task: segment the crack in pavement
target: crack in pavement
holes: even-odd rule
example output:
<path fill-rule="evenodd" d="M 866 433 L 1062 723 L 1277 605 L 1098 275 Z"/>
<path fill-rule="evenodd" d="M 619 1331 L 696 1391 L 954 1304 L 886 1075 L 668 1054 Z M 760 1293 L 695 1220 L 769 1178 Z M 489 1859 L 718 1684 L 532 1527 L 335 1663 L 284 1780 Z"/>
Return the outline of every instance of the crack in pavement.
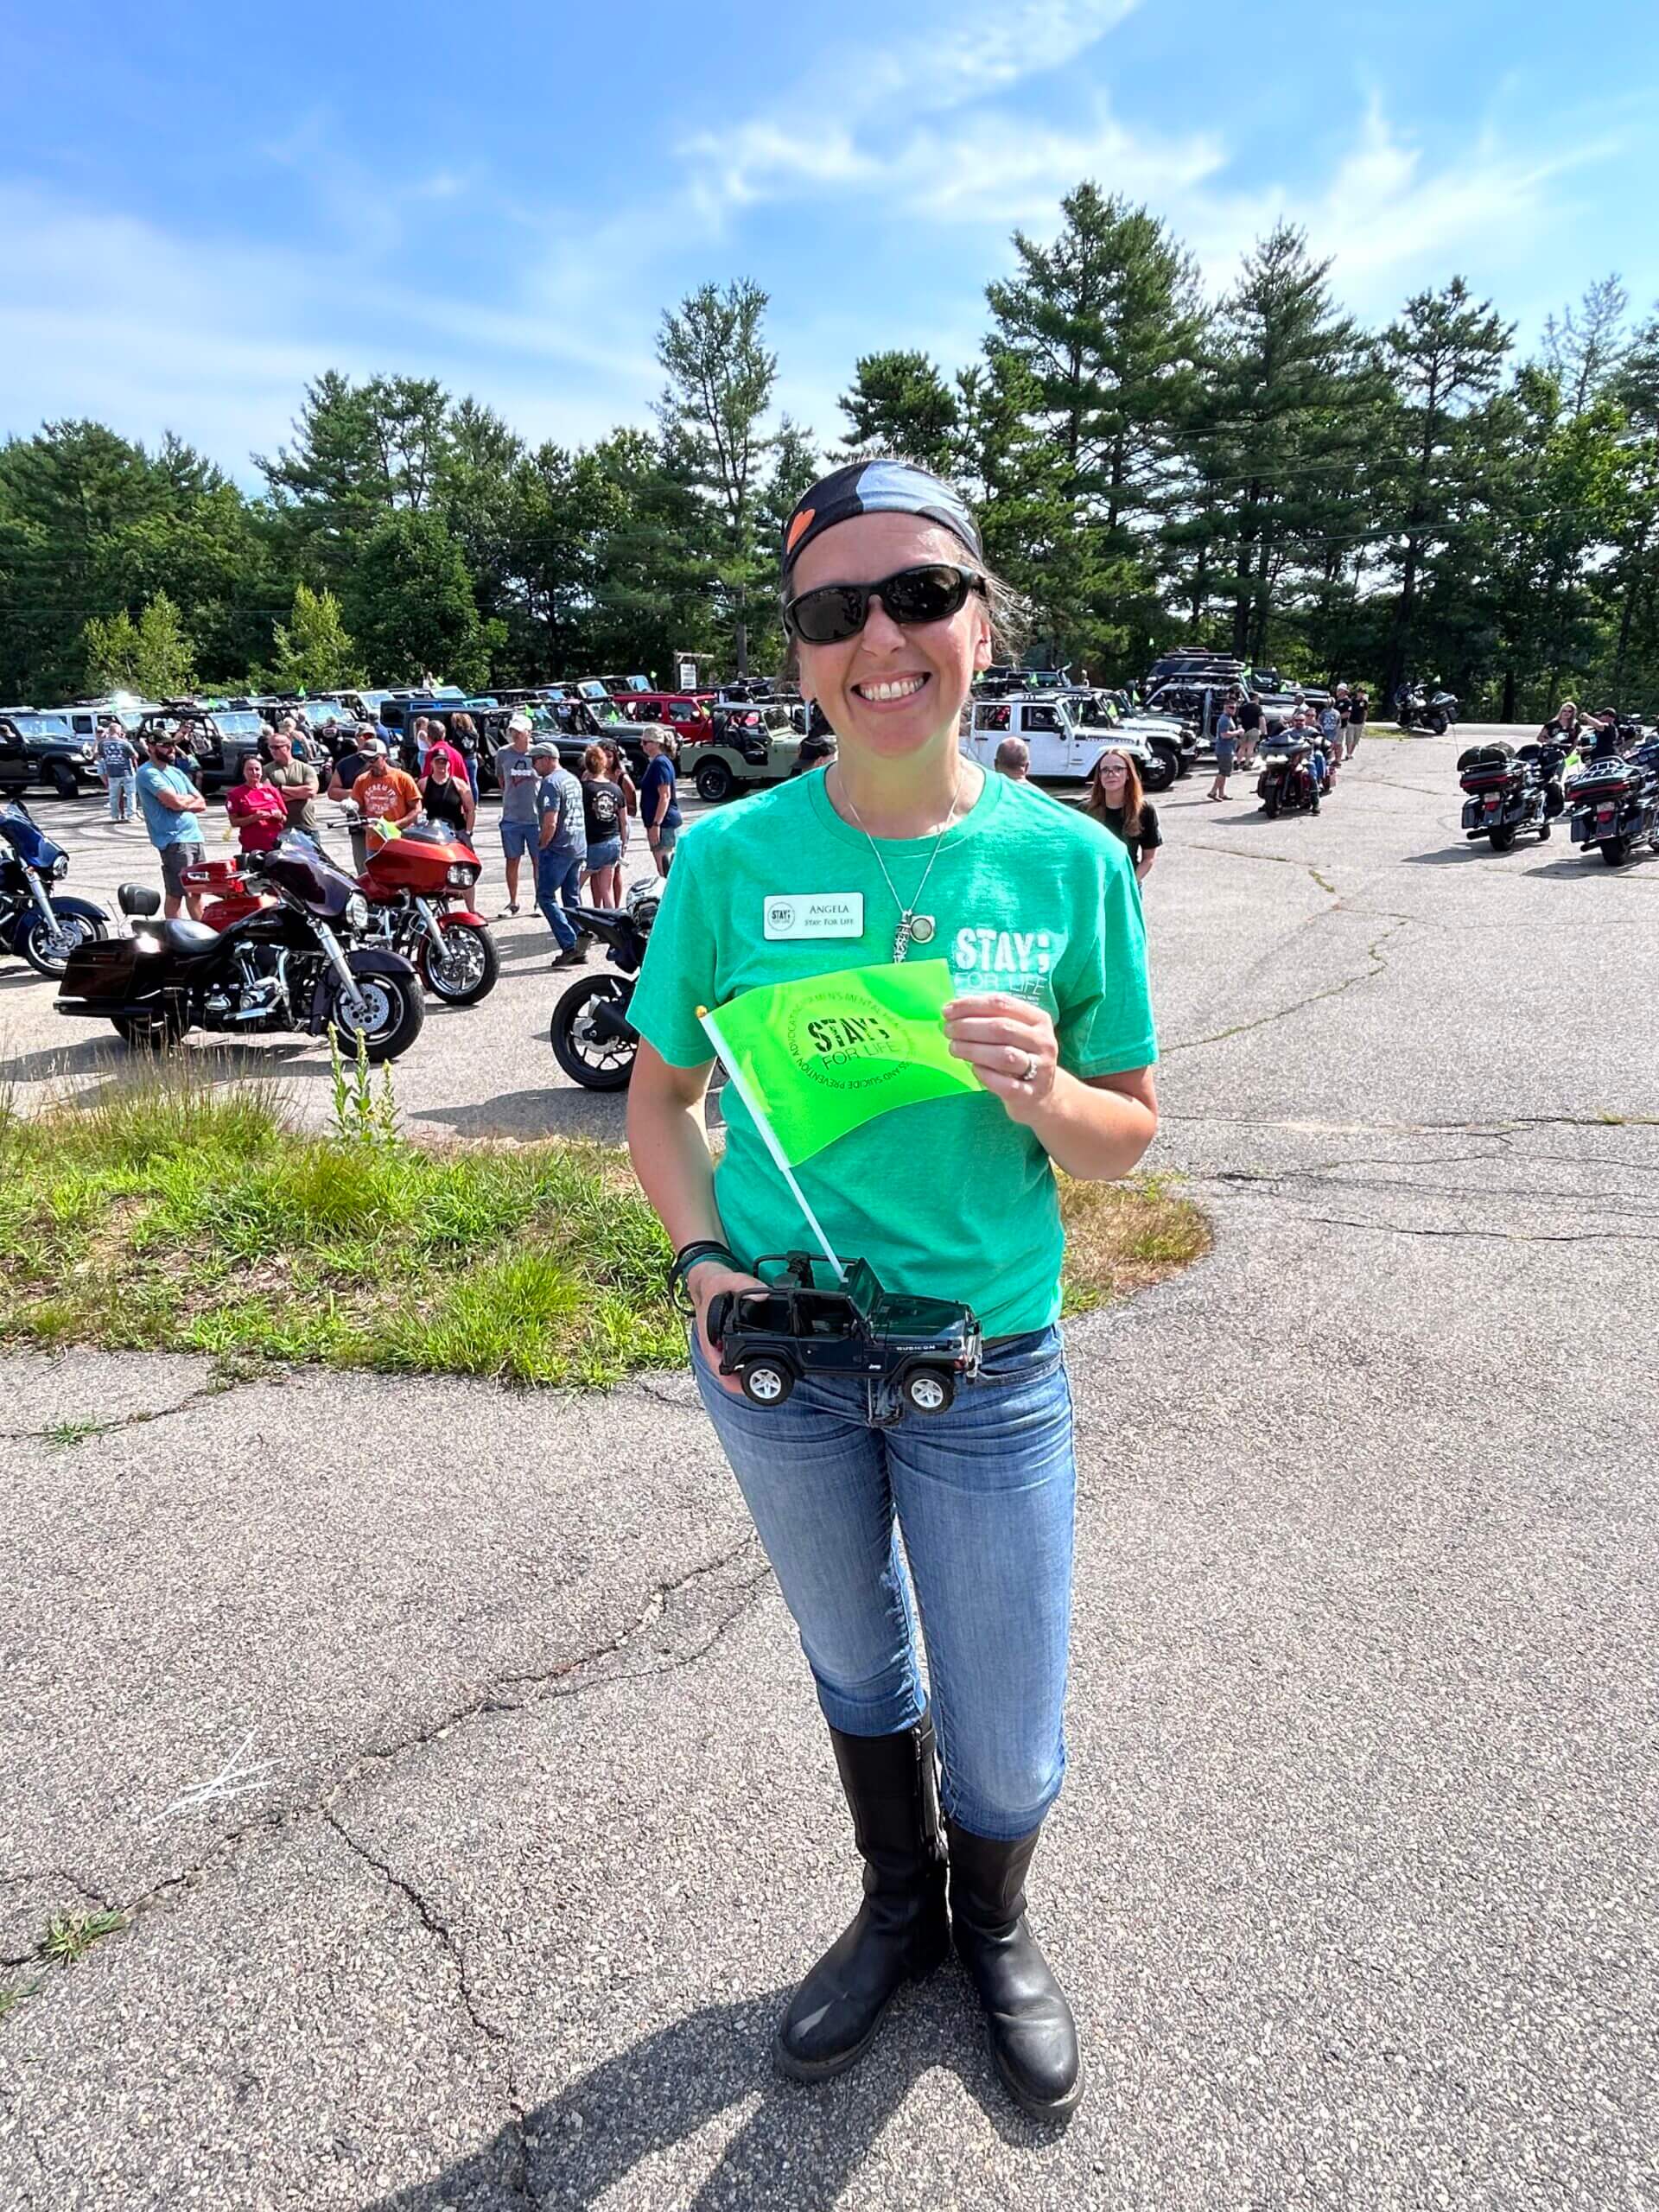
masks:
<path fill-rule="evenodd" d="M 1659 1218 L 1659 1205 L 1614 1191 L 1550 1190 L 1534 1185 L 1465 1182 L 1448 1185 L 1442 1181 L 1414 1179 L 1418 1169 L 1458 1164 L 1484 1165 L 1516 1160 L 1512 1150 L 1497 1152 L 1433 1156 L 1420 1161 L 1390 1157 L 1313 1163 L 1276 1169 L 1190 1169 L 1184 1171 L 1189 1180 L 1243 1186 L 1277 1194 L 1277 1186 L 1319 1179 L 1320 1189 L 1344 1188 L 1413 1197 L 1441 1197 L 1475 1202 L 1515 1199 L 1542 1211 L 1571 1209 L 1578 1212 L 1610 1212 L 1619 1217 Z M 1395 1167 L 1405 1172 L 1393 1179 L 1355 1174 L 1352 1169 L 1368 1167 Z M 1539 1165 L 1566 1167 L 1575 1162 L 1548 1158 Z"/>
<path fill-rule="evenodd" d="M 348 1847 L 409 1901 L 424 1928 L 435 1937 L 451 1966 L 461 2002 L 475 2031 L 499 2048 L 504 2077 L 504 2100 L 511 2117 L 512 2165 L 509 2184 L 513 2200 L 531 2207 L 535 2202 L 530 2186 L 527 2106 L 513 2062 L 509 2033 L 481 2012 L 473 1992 L 464 1955 L 450 1928 L 417 1889 L 346 1827 L 331 1807 L 324 1804 L 320 1815 Z"/>
<path fill-rule="evenodd" d="M 1294 1217 L 1309 1222 L 1413 1237 L 1511 1242 L 1532 1244 L 1635 1243 L 1659 1243 L 1659 1235 L 1643 1236 L 1613 1230 L 1579 1233 L 1535 1233 L 1465 1227 L 1441 1228 L 1360 1220 L 1302 1213 Z"/>
<path fill-rule="evenodd" d="M 1265 1121 L 1256 1116 L 1167 1112 L 1160 1113 L 1161 1122 L 1188 1122 L 1200 1126 L 1275 1129 L 1295 1135 L 1489 1135 L 1501 1136 L 1534 1127 L 1561 1127 L 1605 1129 L 1615 1127 L 1659 1127 L 1659 1114 L 1644 1112 L 1624 1114 L 1609 1112 L 1590 1115 L 1523 1115 L 1468 1121 L 1334 1122 L 1298 1120 Z"/>
<path fill-rule="evenodd" d="M 285 1380 L 288 1370 L 274 1366 L 270 1374 L 220 1376 L 191 1389 L 176 1404 L 154 1408 L 140 1408 L 128 1414 L 87 1425 L 73 1440 L 78 1443 L 175 1416 L 202 1401 L 225 1396 L 262 1383 Z M 42 1429 L 0 1430 L 0 1440 L 58 1442 L 62 1440 L 62 1431 L 77 1424 L 60 1422 Z M 82 1345 L 71 1349 L 96 1351 L 98 1347 Z"/>
<path fill-rule="evenodd" d="M 1402 917 L 1365 949 L 1370 965 L 1363 970 L 1327 985 L 1287 1007 L 1236 1024 L 1213 1033 L 1167 1045 L 1163 1049 L 1165 1058 L 1217 1043 L 1277 1023 L 1322 1001 L 1341 995 L 1356 986 L 1376 978 L 1387 971 L 1388 963 L 1380 949 L 1406 925 Z M 1325 912 L 1343 911 L 1340 902 Z"/>
<path fill-rule="evenodd" d="M 361 1751 L 309 1803 L 273 1808 L 219 1834 L 201 1859 L 162 1879 L 126 1905 L 105 1907 L 127 1912 L 129 1925 L 196 1885 L 245 1840 L 273 1834 L 309 1815 L 329 1815 L 335 1797 L 354 1783 L 447 1736 L 456 1728 L 481 1717 L 519 1711 L 534 1704 L 581 1694 L 615 1681 L 634 1681 L 670 1674 L 700 1663 L 747 1614 L 772 1573 L 752 1529 L 725 1551 L 652 1586 L 634 1621 L 592 1649 L 569 1656 L 546 1669 L 500 1675 L 459 1706 L 388 1746 Z M 692 1647 L 651 1666 L 604 1672 L 604 1662 L 626 1650 L 664 1617 L 671 1600 L 704 1580 L 716 1577 L 746 1555 L 761 1558 L 760 1568 L 740 1581 L 707 1635 Z M 524 1685 L 531 1694 L 503 1698 L 502 1688 Z M 0 1960 L 0 1966 L 26 1965 L 33 1953 L 20 1960 Z"/>

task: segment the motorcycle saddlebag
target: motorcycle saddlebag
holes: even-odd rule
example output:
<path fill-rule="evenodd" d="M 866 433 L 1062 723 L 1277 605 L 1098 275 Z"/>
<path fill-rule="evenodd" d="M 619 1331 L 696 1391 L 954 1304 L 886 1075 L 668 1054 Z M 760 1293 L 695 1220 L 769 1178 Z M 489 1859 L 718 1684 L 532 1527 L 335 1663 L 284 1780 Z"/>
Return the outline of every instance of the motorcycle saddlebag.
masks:
<path fill-rule="evenodd" d="M 70 954 L 60 987 L 60 996 L 99 1003 L 124 1003 L 135 996 L 140 953 L 134 938 L 118 938 L 80 944 Z"/>

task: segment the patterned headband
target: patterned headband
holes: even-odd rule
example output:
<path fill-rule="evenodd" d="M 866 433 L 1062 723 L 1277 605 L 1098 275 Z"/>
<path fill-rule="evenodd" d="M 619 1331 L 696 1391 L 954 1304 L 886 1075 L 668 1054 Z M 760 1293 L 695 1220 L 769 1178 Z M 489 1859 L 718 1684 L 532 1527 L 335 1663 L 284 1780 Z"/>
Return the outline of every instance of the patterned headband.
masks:
<path fill-rule="evenodd" d="M 984 558 L 979 532 L 969 509 L 953 487 L 924 469 L 908 462 L 880 460 L 849 464 L 822 479 L 797 504 L 785 530 L 782 550 L 782 569 L 785 581 L 803 548 L 831 527 L 865 512 L 910 513 L 950 530 L 978 560 Z"/>

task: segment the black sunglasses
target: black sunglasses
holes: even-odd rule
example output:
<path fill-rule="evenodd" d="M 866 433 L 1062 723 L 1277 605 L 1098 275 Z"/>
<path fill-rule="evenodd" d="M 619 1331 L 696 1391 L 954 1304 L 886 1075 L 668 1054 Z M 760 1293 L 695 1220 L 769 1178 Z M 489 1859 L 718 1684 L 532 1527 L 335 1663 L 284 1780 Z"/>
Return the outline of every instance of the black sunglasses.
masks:
<path fill-rule="evenodd" d="M 985 577 L 951 564 L 932 563 L 905 569 L 877 582 L 831 584 L 804 592 L 785 605 L 785 622 L 798 639 L 819 645 L 841 642 L 855 635 L 865 625 L 872 599 L 879 596 L 890 618 L 903 627 L 940 621 L 957 614 L 972 592 L 987 594 Z"/>

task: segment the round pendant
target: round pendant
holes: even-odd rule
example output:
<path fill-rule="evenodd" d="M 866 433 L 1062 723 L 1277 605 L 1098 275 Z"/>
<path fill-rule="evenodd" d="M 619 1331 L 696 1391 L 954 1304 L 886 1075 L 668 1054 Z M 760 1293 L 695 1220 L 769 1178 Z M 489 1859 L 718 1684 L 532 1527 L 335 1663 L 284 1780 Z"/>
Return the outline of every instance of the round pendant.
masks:
<path fill-rule="evenodd" d="M 926 914 L 919 914 L 913 917 L 911 925 L 910 934 L 914 943 L 925 944 L 931 941 L 936 934 L 936 922 L 932 916 Z"/>

